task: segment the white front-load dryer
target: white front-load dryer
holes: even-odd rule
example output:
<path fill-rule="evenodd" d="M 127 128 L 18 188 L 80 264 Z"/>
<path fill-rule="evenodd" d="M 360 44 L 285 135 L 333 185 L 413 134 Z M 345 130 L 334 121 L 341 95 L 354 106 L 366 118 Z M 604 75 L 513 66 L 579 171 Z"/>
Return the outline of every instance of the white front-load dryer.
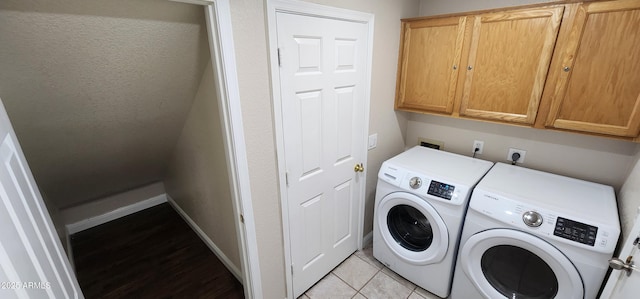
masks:
<path fill-rule="evenodd" d="M 608 268 L 608 259 L 612 257 L 620 232 L 617 207 L 612 187 L 501 163 L 497 163 L 476 187 L 470 201 L 461 239 L 451 295 L 451 299 L 486 298 L 492 299 L 516 298 L 595 299 Z"/>
<path fill-rule="evenodd" d="M 494 163 L 428 148 L 417 146 L 384 162 L 379 173 L 374 212 L 373 254 L 375 258 L 392 270 L 408 280 L 440 297 L 447 297 L 450 291 L 457 247 L 468 202 L 472 189 Z"/>

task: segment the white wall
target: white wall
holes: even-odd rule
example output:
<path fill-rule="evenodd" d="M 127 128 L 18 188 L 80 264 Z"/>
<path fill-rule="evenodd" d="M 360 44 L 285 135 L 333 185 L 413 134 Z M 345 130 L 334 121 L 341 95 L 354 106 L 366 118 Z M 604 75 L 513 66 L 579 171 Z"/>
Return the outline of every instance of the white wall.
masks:
<path fill-rule="evenodd" d="M 265 0 L 233 0 L 231 4 L 232 22 L 238 69 L 238 75 L 246 141 L 258 243 L 264 298 L 285 298 L 284 255 L 281 218 L 280 195 L 278 188 L 271 95 L 265 15 Z M 403 135 L 407 125 L 403 114 L 394 112 L 393 108 L 400 25 L 400 18 L 417 16 L 419 4 L 416 0 L 395 1 L 391 0 L 359 0 L 355 1 L 319 0 L 313 2 L 372 13 L 375 15 L 374 58 L 372 76 L 371 120 L 369 126 L 371 133 L 378 133 L 378 148 L 368 152 L 367 203 L 365 233 L 372 229 L 373 193 L 375 189 L 376 174 L 382 161 L 402 151 L 404 147 Z"/>
<path fill-rule="evenodd" d="M 522 166 L 596 182 L 613 186 L 617 190 L 621 187 L 633 164 L 638 145 L 627 141 L 562 132 L 514 126 L 470 120 L 449 118 L 442 116 L 415 114 L 411 113 L 407 134 L 407 146 L 412 146 L 417 144 L 420 137 L 444 141 L 444 150 L 465 155 L 471 155 L 474 140 L 484 141 L 483 154 L 476 157 L 496 162 L 507 162 L 508 148 L 516 148 L 526 150 L 526 155 Z"/>
<path fill-rule="evenodd" d="M 617 195 L 620 213 L 621 223 L 623 234 L 623 238 L 627 238 L 628 234 L 633 226 L 633 222 L 640 206 L 640 148 L 636 155 L 636 159 L 632 165 L 634 165 L 632 170 Z"/>
<path fill-rule="evenodd" d="M 466 0 L 420 0 L 420 15 L 423 16 L 444 14 L 489 9 L 513 6 L 518 6 L 530 4 L 549 2 L 557 2 L 557 0 L 480 0 L 476 0 L 472 1 Z"/>
<path fill-rule="evenodd" d="M 211 63 L 208 63 L 201 79 L 199 88 L 181 134 L 170 159 L 164 180 L 167 193 L 182 210 L 191 218 L 234 265 L 236 269 L 240 269 L 240 257 L 227 166 L 216 89 L 216 80 Z"/>

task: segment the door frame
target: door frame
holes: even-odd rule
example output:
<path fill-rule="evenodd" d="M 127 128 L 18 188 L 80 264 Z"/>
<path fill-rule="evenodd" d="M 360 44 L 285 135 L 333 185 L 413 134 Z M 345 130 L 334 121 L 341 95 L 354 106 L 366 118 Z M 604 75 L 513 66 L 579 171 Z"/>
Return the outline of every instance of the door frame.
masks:
<path fill-rule="evenodd" d="M 267 17 L 268 43 L 270 71 L 273 108 L 274 128 L 276 140 L 276 149 L 281 211 L 284 246 L 284 252 L 287 299 L 294 294 L 293 286 L 291 250 L 288 210 L 285 157 L 283 117 L 282 112 L 282 102 L 280 88 L 279 59 L 278 55 L 276 17 L 278 13 L 285 13 L 362 23 L 368 25 L 368 41 L 365 60 L 367 64 L 365 68 L 365 89 L 364 134 L 362 142 L 363 146 L 359 151 L 365 163 L 367 162 L 367 145 L 369 130 L 369 109 L 370 105 L 374 23 L 374 14 L 321 5 L 302 1 L 288 0 L 267 0 Z M 357 248 L 361 249 L 363 245 L 364 214 L 367 170 L 366 166 L 362 178 L 358 208 Z"/>
<path fill-rule="evenodd" d="M 224 136 L 224 141 L 228 172 L 230 183 L 236 229 L 241 257 L 241 263 L 244 293 L 246 298 L 263 298 L 262 290 L 256 231 L 253 213 L 251 190 L 244 132 L 235 54 L 235 49 L 231 24 L 231 14 L 229 0 L 218 0 L 204 7 L 205 11 L 208 37 L 212 66 L 218 78 L 217 82 L 218 103 Z"/>
<path fill-rule="evenodd" d="M 211 62 L 215 74 L 218 79 L 215 83 L 218 98 L 217 102 L 223 131 L 223 138 L 233 205 L 234 219 L 240 253 L 243 285 L 245 298 L 263 298 L 257 240 L 252 203 L 251 189 L 241 106 L 235 54 L 235 50 L 231 20 L 230 0 L 169 0 L 172 1 L 204 6 L 204 8 Z"/>

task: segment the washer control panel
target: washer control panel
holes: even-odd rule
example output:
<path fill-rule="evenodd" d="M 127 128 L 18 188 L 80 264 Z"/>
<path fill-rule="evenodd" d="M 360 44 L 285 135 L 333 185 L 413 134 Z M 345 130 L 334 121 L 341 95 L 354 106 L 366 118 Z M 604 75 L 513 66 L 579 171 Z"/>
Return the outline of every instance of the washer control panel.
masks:
<path fill-rule="evenodd" d="M 431 177 L 425 174 L 409 171 L 403 168 L 387 164 L 383 164 L 379 173 L 379 179 L 409 192 L 427 199 L 440 201 L 455 205 L 461 205 L 466 203 L 470 196 L 469 187 L 463 184 L 458 184 L 453 181 L 449 181 L 445 179 Z"/>
<path fill-rule="evenodd" d="M 596 238 L 598 230 L 598 227 L 561 217 L 558 217 L 556 223 L 553 235 L 591 246 L 595 245 Z"/>
<path fill-rule="evenodd" d="M 455 186 L 432 180 L 430 184 L 428 189 L 427 194 L 439 197 L 447 200 L 451 200 L 453 194 L 455 189 Z"/>

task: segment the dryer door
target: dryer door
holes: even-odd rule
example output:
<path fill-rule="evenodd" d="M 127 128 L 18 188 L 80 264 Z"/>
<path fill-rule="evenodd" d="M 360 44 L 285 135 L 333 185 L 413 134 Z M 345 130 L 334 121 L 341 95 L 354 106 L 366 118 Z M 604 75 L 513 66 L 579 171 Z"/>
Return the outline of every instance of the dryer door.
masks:
<path fill-rule="evenodd" d="M 382 238 L 391 251 L 403 261 L 416 265 L 423 265 L 440 262 L 447 252 L 449 240 L 446 225 L 435 209 L 423 199 L 413 194 L 402 192 L 395 192 L 384 197 L 379 203 L 376 222 L 379 227 Z"/>
<path fill-rule="evenodd" d="M 524 232 L 510 229 L 492 229 L 473 234 L 462 246 L 459 253 L 461 266 L 467 276 L 481 294 L 488 298 L 542 298 L 583 299 L 584 287 L 578 271 L 569 259 L 559 250 L 544 240 Z"/>

